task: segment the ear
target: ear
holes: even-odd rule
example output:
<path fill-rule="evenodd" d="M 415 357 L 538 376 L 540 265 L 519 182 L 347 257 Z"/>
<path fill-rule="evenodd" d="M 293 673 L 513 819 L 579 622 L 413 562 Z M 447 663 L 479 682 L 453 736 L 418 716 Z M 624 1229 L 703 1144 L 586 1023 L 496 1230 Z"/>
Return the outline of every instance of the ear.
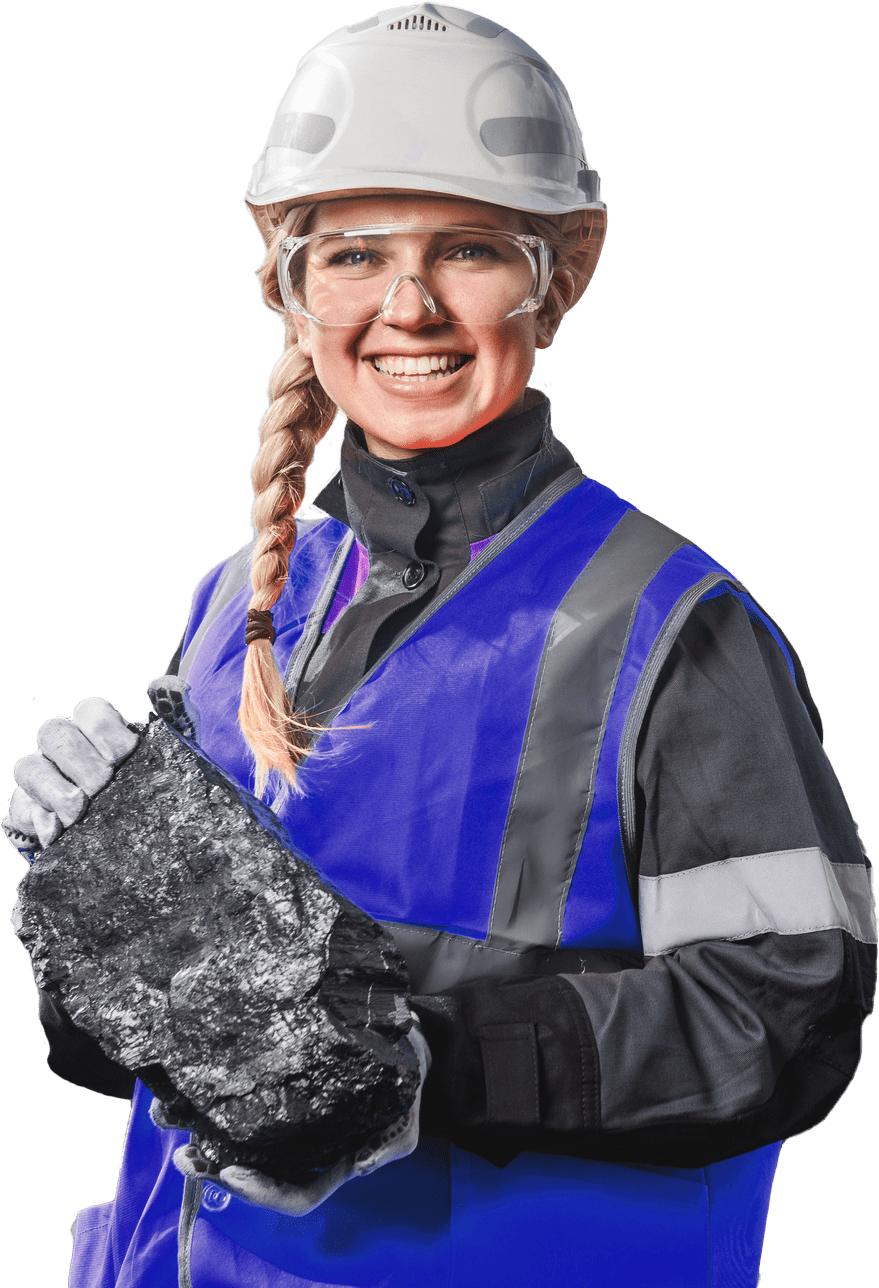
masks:
<path fill-rule="evenodd" d="M 536 316 L 536 348 L 546 348 L 550 346 L 563 317 L 574 301 L 576 290 L 573 273 L 568 268 L 561 268 L 554 271 L 551 283 L 544 302 Z"/>
<path fill-rule="evenodd" d="M 311 320 L 298 313 L 293 315 L 293 322 L 296 332 L 300 350 L 309 358 L 312 356 L 311 345 Z"/>

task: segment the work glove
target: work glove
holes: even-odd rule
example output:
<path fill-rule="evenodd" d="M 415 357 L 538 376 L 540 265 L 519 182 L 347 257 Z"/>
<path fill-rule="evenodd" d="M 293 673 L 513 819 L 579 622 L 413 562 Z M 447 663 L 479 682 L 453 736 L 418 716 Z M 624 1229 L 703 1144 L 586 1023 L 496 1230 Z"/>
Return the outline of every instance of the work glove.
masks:
<path fill-rule="evenodd" d="M 408 1113 L 389 1127 L 378 1133 L 355 1153 L 346 1155 L 335 1165 L 316 1173 L 313 1180 L 306 1184 L 296 1185 L 276 1181 L 254 1169 L 238 1166 L 228 1166 L 216 1171 L 213 1164 L 203 1155 L 194 1139 L 192 1144 L 178 1148 L 173 1157 L 175 1165 L 187 1178 L 208 1180 L 248 1203 L 288 1215 L 303 1216 L 314 1210 L 351 1177 L 368 1175 L 380 1167 L 412 1154 L 418 1143 L 421 1093 L 431 1060 L 427 1044 L 417 1023 L 404 1038 L 412 1044 L 419 1062 L 420 1082 L 415 1099 Z M 160 1103 L 154 1100 L 151 1111 L 154 1121 L 160 1126 L 167 1126 Z"/>
<path fill-rule="evenodd" d="M 93 697 L 81 701 L 74 710 L 72 719 L 54 718 L 44 722 L 37 734 L 38 752 L 16 761 L 14 776 L 18 785 L 10 801 L 8 816 L 0 824 L 12 843 L 29 862 L 85 813 L 91 798 L 111 780 L 117 766 L 129 756 L 138 743 L 138 734 L 131 730 L 117 710 L 103 698 Z"/>
<path fill-rule="evenodd" d="M 9 815 L 0 824 L 14 846 L 32 863 L 36 854 L 85 814 L 90 799 L 110 781 L 117 767 L 133 752 L 140 736 L 130 728 L 116 709 L 107 700 L 96 697 L 83 700 L 74 710 L 73 719 L 57 718 L 46 721 L 37 734 L 39 753 L 16 762 L 14 776 L 19 785 L 10 802 Z M 173 676 L 164 676 L 152 682 L 147 691 L 158 714 L 185 736 L 197 738 L 198 715 L 188 696 L 189 685 Z"/>

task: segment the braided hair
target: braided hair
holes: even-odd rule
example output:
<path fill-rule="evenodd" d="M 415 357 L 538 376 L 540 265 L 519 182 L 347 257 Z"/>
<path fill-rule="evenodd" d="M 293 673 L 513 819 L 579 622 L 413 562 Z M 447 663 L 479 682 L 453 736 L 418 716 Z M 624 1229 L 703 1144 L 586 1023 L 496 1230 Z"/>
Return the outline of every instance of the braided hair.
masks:
<path fill-rule="evenodd" d="M 256 614 L 269 614 L 283 590 L 296 537 L 295 515 L 303 499 L 305 474 L 317 444 L 331 426 L 337 409 L 317 379 L 311 359 L 300 349 L 291 314 L 285 314 L 285 351 L 272 373 L 269 388 L 271 402 L 260 426 L 260 448 L 251 470 L 254 493 L 253 521 L 257 534 L 251 566 L 252 595 L 248 608 Z M 249 619 L 239 722 L 256 760 L 256 794 L 263 793 L 269 772 L 276 770 L 289 785 L 294 782 L 296 765 L 316 727 L 314 720 L 294 710 L 272 652 L 273 630 L 258 616 Z M 266 305 L 284 314 L 277 278 L 277 246 L 283 238 L 303 230 L 315 206 L 297 206 L 266 230 L 267 255 L 259 274 Z"/>

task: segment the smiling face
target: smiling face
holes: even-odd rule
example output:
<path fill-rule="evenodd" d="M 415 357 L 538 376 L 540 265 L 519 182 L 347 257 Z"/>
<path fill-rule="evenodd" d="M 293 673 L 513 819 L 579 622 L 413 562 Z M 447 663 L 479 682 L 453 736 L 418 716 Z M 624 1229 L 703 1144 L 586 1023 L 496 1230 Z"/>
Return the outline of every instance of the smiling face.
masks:
<path fill-rule="evenodd" d="M 520 314 L 489 326 L 448 322 L 429 309 L 415 281 L 402 281 L 384 313 L 373 322 L 351 326 L 326 326 L 300 315 L 294 315 L 300 346 L 311 358 L 321 385 L 347 416 L 363 429 L 370 452 L 388 459 L 403 459 L 426 449 L 452 445 L 488 423 L 524 409 L 525 391 L 537 348 L 549 346 L 558 323 L 544 312 Z M 390 224 L 458 225 L 518 233 L 527 231 L 524 215 L 508 209 L 474 201 L 413 193 L 340 199 L 320 204 L 312 222 L 312 233 L 347 227 Z"/>

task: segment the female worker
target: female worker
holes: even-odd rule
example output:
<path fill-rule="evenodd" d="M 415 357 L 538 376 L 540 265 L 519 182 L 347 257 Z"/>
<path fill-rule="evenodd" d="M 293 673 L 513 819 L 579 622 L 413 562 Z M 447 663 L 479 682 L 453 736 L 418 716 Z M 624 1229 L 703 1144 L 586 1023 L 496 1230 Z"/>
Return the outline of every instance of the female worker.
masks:
<path fill-rule="evenodd" d="M 72 1282 L 224 1284 L 601 1283 L 754 1284 L 777 1141 L 821 1119 L 849 1080 L 871 985 L 867 875 L 848 813 L 816 738 L 816 716 L 795 655 L 772 622 L 721 566 L 582 475 L 550 428 L 548 403 L 527 387 L 532 361 L 586 287 L 602 244 L 604 212 L 563 88 L 535 52 L 485 18 L 421 5 L 341 30 L 306 57 L 280 109 L 247 197 L 270 248 L 262 276 L 268 304 L 285 311 L 287 335 L 255 468 L 257 542 L 203 581 L 172 672 L 207 753 L 245 783 L 276 775 L 296 786 L 277 805 L 294 838 L 351 898 L 391 927 L 410 964 L 415 1012 L 431 1059 L 412 1153 L 377 1146 L 299 1191 L 243 1174 L 204 1175 L 204 1160 L 175 1133 L 156 1128 L 139 1087 L 116 1204 L 79 1217 Z M 90 702 L 75 717 L 86 738 L 53 725 L 20 775 L 9 828 L 23 848 L 53 839 L 131 746 L 108 709 Z M 56 1070 L 76 1081 L 128 1095 L 132 1078 L 87 1045 L 62 1013 L 45 1011 Z M 295 528 L 304 470 L 337 405 L 349 416 L 340 474 L 319 498 L 329 518 Z"/>

